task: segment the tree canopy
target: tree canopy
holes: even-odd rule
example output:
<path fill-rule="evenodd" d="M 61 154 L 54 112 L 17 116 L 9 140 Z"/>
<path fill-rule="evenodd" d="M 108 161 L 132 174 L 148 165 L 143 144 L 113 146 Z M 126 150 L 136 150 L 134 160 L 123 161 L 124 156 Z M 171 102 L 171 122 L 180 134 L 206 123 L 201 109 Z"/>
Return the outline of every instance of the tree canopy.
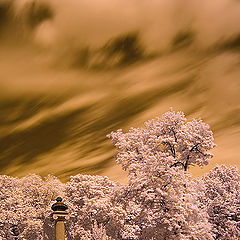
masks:
<path fill-rule="evenodd" d="M 55 176 L 49 176 L 44 179 L 37 175 L 31 175 L 21 178 L 0 175 L 0 239 L 11 239 L 11 232 L 14 226 L 19 231 L 21 239 L 32 240 L 53 239 L 53 222 L 51 218 L 51 207 L 57 196 L 62 196 L 69 209 L 70 219 L 66 224 L 68 239 L 121 240 L 142 240 L 146 239 L 167 240 L 175 239 L 182 240 L 202 240 L 209 239 L 232 240 L 240 238 L 240 175 L 235 167 L 217 166 L 204 176 L 195 180 L 188 171 L 189 166 L 203 166 L 208 164 L 213 154 L 209 152 L 215 145 L 212 131 L 209 126 L 201 120 L 187 120 L 183 112 L 176 112 L 171 110 L 159 117 L 145 123 L 144 128 L 131 128 L 126 134 L 120 129 L 108 135 L 117 149 L 116 162 L 121 165 L 123 169 L 128 171 L 129 180 L 127 184 L 123 184 L 111 181 L 108 177 L 84 175 L 72 176 L 67 183 L 61 183 Z"/>

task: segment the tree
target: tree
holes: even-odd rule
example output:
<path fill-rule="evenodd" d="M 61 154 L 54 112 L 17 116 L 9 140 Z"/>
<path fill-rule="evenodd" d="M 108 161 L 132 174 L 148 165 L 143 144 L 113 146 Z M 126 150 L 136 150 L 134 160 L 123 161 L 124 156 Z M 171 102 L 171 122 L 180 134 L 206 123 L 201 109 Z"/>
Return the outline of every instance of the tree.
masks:
<path fill-rule="evenodd" d="M 199 120 L 194 120 L 190 122 L 186 122 L 186 118 L 182 112 L 169 111 L 160 117 L 145 123 L 145 128 L 131 128 L 129 132 L 125 133 L 120 130 L 113 132 L 109 135 L 117 149 L 116 162 L 121 164 L 124 170 L 128 170 L 129 174 L 129 183 L 123 190 L 119 197 L 118 202 L 122 202 L 123 208 L 127 213 L 127 218 L 125 226 L 131 226 L 131 231 L 134 239 L 143 239 L 150 238 L 162 240 L 167 239 L 212 239 L 210 232 L 211 225 L 208 223 L 206 213 L 198 206 L 195 182 L 190 175 L 185 173 L 189 166 L 194 164 L 201 166 L 206 165 L 212 155 L 206 152 L 214 147 L 212 131 L 210 130 L 208 125 Z M 130 239 L 129 236 L 125 239 Z M 133 228 L 135 231 L 133 235 Z"/>
<path fill-rule="evenodd" d="M 169 111 L 160 117 L 145 123 L 145 128 L 131 128 L 126 134 L 119 130 L 109 135 L 117 149 L 116 162 L 129 172 L 129 181 L 126 185 L 114 182 L 105 177 L 100 176 L 78 175 L 70 177 L 70 181 L 64 184 L 54 177 L 50 176 L 44 179 L 36 175 L 31 175 L 21 178 L 17 178 L 5 176 L 0 176 L 0 239 L 11 239 L 11 231 L 16 228 L 20 233 L 21 239 L 35 240 L 52 239 L 53 235 L 54 222 L 50 220 L 51 207 L 57 196 L 62 196 L 69 208 L 70 219 L 66 224 L 68 239 L 91 240 L 142 240 L 146 239 L 167 240 L 187 240 L 224 239 L 239 239 L 238 231 L 233 231 L 238 229 L 239 209 L 237 200 L 239 189 L 239 177 L 235 171 L 223 168 L 215 169 L 202 179 L 196 180 L 186 171 L 190 165 L 205 166 L 212 156 L 208 151 L 214 147 L 212 132 L 208 125 L 199 120 L 186 121 L 185 115 L 181 112 Z M 224 211 L 223 217 L 215 210 L 223 207 Z M 234 206 L 229 208 L 229 201 Z M 216 192 L 223 193 L 218 196 Z"/>
<path fill-rule="evenodd" d="M 51 212 L 51 203 L 55 200 L 58 195 L 62 195 L 64 185 L 55 177 L 49 176 L 44 180 L 39 176 L 33 174 L 19 179 L 13 177 L 2 175 L 0 177 L 0 202 L 1 206 L 0 217 L 0 223 L 2 227 L 0 231 L 0 236 L 4 239 L 11 239 L 11 232 L 13 225 L 19 231 L 21 239 L 33 239 L 37 240 L 46 239 L 51 239 L 53 238 L 51 230 L 48 225 L 44 224 L 48 219 Z"/>
<path fill-rule="evenodd" d="M 174 239 L 199 239 L 212 239 L 211 232 L 211 226 L 208 222 L 206 212 L 199 207 L 197 202 L 194 182 L 190 175 L 181 172 L 170 168 L 161 171 L 159 177 L 153 176 L 151 178 L 147 176 L 138 177 L 127 185 L 118 196 L 117 202 L 121 203 L 126 212 L 124 228 L 126 238 L 122 239 L 155 239 L 162 240 L 167 239 L 169 240 Z"/>
<path fill-rule="evenodd" d="M 213 233 L 214 239 L 225 240 L 229 240 L 240 239 L 240 175 L 237 168 L 232 166 L 228 167 L 224 165 L 217 166 L 204 176 L 203 179 L 205 186 L 205 190 L 202 194 L 200 201 L 206 209 L 208 216 L 209 221 L 213 226 Z"/>
<path fill-rule="evenodd" d="M 186 171 L 190 165 L 194 165 L 203 166 L 208 164 L 210 159 L 213 156 L 207 151 L 212 149 L 215 145 L 213 141 L 213 134 L 208 125 L 201 120 L 197 120 L 195 119 L 190 122 L 187 122 L 183 112 L 168 111 L 160 117 L 152 120 L 145 123 L 145 128 L 131 128 L 128 133 L 123 133 L 121 129 L 108 135 L 112 140 L 117 149 L 117 153 L 116 160 L 118 164 L 121 164 L 124 170 L 129 170 L 130 174 L 136 170 L 131 168 L 136 165 L 143 166 L 148 159 L 155 156 L 162 160 L 171 167 L 176 167 L 181 166 Z"/>
<path fill-rule="evenodd" d="M 122 185 L 111 181 L 108 177 L 84 175 L 79 174 L 71 177 L 69 182 L 66 183 L 65 192 L 65 198 L 71 214 L 69 224 L 70 234 L 73 239 L 84 239 L 90 236 L 89 239 L 95 239 L 95 235 L 102 236 L 99 240 L 107 239 L 111 237 L 114 239 L 119 239 L 120 233 L 123 226 L 125 215 L 124 211 L 116 205 L 112 200 L 114 195 Z M 100 231 L 103 234 L 99 234 Z"/>

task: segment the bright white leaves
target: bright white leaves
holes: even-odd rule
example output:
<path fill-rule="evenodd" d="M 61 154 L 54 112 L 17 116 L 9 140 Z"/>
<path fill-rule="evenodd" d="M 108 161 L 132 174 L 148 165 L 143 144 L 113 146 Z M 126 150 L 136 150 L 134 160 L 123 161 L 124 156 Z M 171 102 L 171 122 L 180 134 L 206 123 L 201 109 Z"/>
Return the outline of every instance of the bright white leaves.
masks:
<path fill-rule="evenodd" d="M 212 149 L 215 145 L 213 142 L 213 134 L 208 125 L 201 120 L 192 120 L 191 122 L 187 122 L 183 112 L 168 111 L 159 118 L 154 119 L 145 123 L 145 128 L 131 128 L 128 133 L 123 133 L 121 129 L 116 132 L 112 132 L 108 137 L 110 137 L 117 148 L 117 154 L 116 159 L 117 163 L 121 164 L 124 170 L 129 169 L 130 176 L 140 165 L 142 170 L 146 164 L 156 166 L 156 162 L 160 162 L 171 167 L 181 167 L 186 171 L 190 165 L 194 165 L 203 166 L 208 164 L 210 159 L 213 156 L 207 151 Z"/>
<path fill-rule="evenodd" d="M 217 166 L 202 179 L 195 180 L 186 171 L 190 165 L 205 166 L 212 156 L 208 151 L 214 147 L 212 132 L 208 125 L 199 120 L 186 121 L 185 115 L 181 112 L 169 111 L 160 117 L 145 123 L 145 128 L 131 128 L 126 134 L 119 130 L 109 135 L 117 149 L 117 163 L 122 165 L 123 169 L 129 171 L 129 183 L 124 185 L 110 181 L 107 177 L 79 175 L 71 177 L 69 182 L 62 184 L 56 177 L 49 177 L 44 180 L 35 174 L 20 179 L 6 176 L 0 176 L 0 239 L 11 239 L 12 228 L 15 224 L 20 232 L 19 238 L 27 240 L 53 239 L 53 231 L 54 223 L 50 221 L 51 207 L 57 196 L 62 196 L 69 207 L 70 219 L 66 224 L 67 234 L 68 239 L 91 240 L 142 240 L 146 239 L 163 240 L 203 240 L 222 239 L 231 240 L 240 239 L 240 176 L 234 167 Z"/>
<path fill-rule="evenodd" d="M 20 234 L 18 238 L 25 239 L 33 239 L 38 240 L 43 239 L 52 239 L 51 230 L 48 225 L 45 229 L 44 224 L 48 218 L 51 212 L 51 202 L 55 200 L 56 197 L 63 194 L 63 184 L 56 178 L 52 176 L 47 177 L 44 181 L 40 176 L 34 175 L 30 175 L 20 179 L 3 175 L 0 175 L 0 204 L 1 208 L 0 215 L 0 224 L 4 227 L 0 229 L 0 236 L 4 239 L 12 239 L 11 230 L 15 224 Z"/>
<path fill-rule="evenodd" d="M 212 239 L 211 232 L 210 234 L 211 226 L 207 220 L 207 216 L 203 209 L 199 208 L 197 200 L 197 193 L 195 190 L 195 185 L 191 176 L 182 171 L 176 171 L 170 168 L 166 168 L 164 171 L 160 172 L 159 177 L 152 178 L 150 175 L 137 176 L 134 181 L 129 181 L 129 184 L 119 192 L 118 201 L 122 203 L 123 207 L 126 211 L 127 218 L 125 219 L 127 226 L 132 226 L 129 236 L 134 233 L 132 230 L 135 226 L 135 238 L 131 239 L 152 239 L 164 240 L 166 236 L 168 240 L 175 239 L 181 240 L 182 239 Z M 125 234 L 127 234 L 128 229 L 125 229 Z"/>
<path fill-rule="evenodd" d="M 190 175 L 186 174 L 182 169 L 186 170 L 191 165 L 197 165 L 202 166 L 207 164 L 211 156 L 207 151 L 214 147 L 212 130 L 211 132 L 208 125 L 199 120 L 194 120 L 188 123 L 182 112 L 169 111 L 158 118 L 152 120 L 145 123 L 145 128 L 131 128 L 127 133 L 123 133 L 121 129 L 109 135 L 117 149 L 116 162 L 121 164 L 124 170 L 128 170 L 130 179 L 128 184 L 119 195 L 119 202 L 122 202 L 127 214 L 126 223 L 129 229 L 132 225 L 131 231 L 125 230 L 125 234 L 135 235 L 135 239 L 156 239 L 163 240 L 167 235 L 167 239 L 212 239 L 210 232 L 211 226 L 207 221 L 207 216 L 205 212 L 198 207 L 197 194 L 193 180 Z"/>
<path fill-rule="evenodd" d="M 82 238 L 87 240 L 87 236 L 92 236 L 88 239 L 93 239 L 103 240 L 104 237 L 95 238 L 96 232 L 102 232 L 107 231 L 109 236 L 117 236 L 123 226 L 125 215 L 124 209 L 123 210 L 113 203 L 113 199 L 114 195 L 122 185 L 112 182 L 106 177 L 97 176 L 81 175 L 80 174 L 70 178 L 70 182 L 66 183 L 65 194 L 66 192 L 65 198 L 69 207 L 70 215 L 69 227 L 70 235 L 75 239 L 81 239 L 82 235 L 86 237 Z M 104 227 L 106 230 L 102 231 Z"/>
<path fill-rule="evenodd" d="M 203 179 L 206 187 L 206 191 L 204 193 L 204 200 L 202 201 L 207 210 L 209 221 L 213 226 L 213 231 L 215 239 L 224 240 L 229 240 L 240 239 L 240 176 L 237 168 L 220 165 L 211 170 Z"/>

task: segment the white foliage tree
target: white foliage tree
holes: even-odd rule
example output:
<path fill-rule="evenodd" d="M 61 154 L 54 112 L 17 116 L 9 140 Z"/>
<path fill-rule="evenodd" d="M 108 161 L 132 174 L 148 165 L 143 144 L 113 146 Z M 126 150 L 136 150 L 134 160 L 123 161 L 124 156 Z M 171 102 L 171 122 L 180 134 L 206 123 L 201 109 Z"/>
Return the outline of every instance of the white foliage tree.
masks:
<path fill-rule="evenodd" d="M 129 171 L 129 183 L 123 191 L 121 200 L 128 215 L 127 224 L 129 231 L 133 235 L 132 239 L 144 239 L 148 238 L 159 239 L 211 239 L 210 230 L 211 226 L 207 221 L 206 214 L 198 206 L 194 182 L 190 175 L 183 173 L 188 169 L 189 165 L 197 165 L 202 166 L 207 164 L 212 155 L 207 151 L 214 147 L 212 130 L 211 132 L 208 125 L 199 120 L 194 120 L 190 122 L 186 122 L 186 118 L 182 112 L 169 111 L 161 117 L 145 123 L 145 128 L 131 128 L 129 132 L 123 133 L 121 129 L 116 132 L 112 132 L 109 136 L 117 148 L 116 162 L 122 165 L 123 169 Z"/>
<path fill-rule="evenodd" d="M 158 155 L 167 161 L 169 166 L 174 167 L 181 166 L 186 171 L 190 165 L 194 165 L 203 166 L 208 164 L 210 159 L 213 156 L 207 151 L 212 149 L 215 145 L 213 141 L 213 134 L 208 125 L 201 120 L 193 120 L 187 123 L 183 112 L 168 111 L 160 117 L 152 120 L 145 123 L 145 128 L 131 128 L 128 133 L 123 133 L 121 129 L 108 135 L 112 140 L 118 151 L 116 157 L 117 163 L 121 164 L 124 170 L 129 169 L 130 173 L 135 171 L 134 166 L 137 165 L 143 165 L 150 155 L 150 157 Z"/>
<path fill-rule="evenodd" d="M 116 162 L 129 172 L 129 182 L 125 185 L 113 182 L 106 177 L 83 175 L 72 176 L 69 182 L 62 184 L 57 178 L 50 176 L 45 179 L 33 174 L 23 178 L 17 178 L 1 175 L 0 180 L 0 239 L 11 239 L 11 232 L 14 226 L 19 230 L 21 239 L 32 240 L 52 239 L 54 223 L 50 219 L 51 207 L 57 196 L 62 196 L 69 209 L 70 219 L 66 224 L 68 239 L 91 240 L 143 240 L 147 239 L 162 240 L 202 240 L 221 239 L 231 240 L 240 238 L 239 227 L 240 216 L 239 195 L 239 175 L 236 169 L 222 166 L 218 166 L 202 179 L 196 180 L 187 172 L 189 166 L 196 165 L 201 167 L 208 164 L 212 155 L 208 152 L 215 146 L 212 132 L 207 124 L 200 120 L 193 120 L 188 122 L 182 112 L 169 111 L 161 116 L 145 123 L 145 128 L 132 128 L 125 134 L 121 129 L 109 135 L 117 149 Z"/>
<path fill-rule="evenodd" d="M 12 227 L 16 227 L 20 234 L 19 237 L 26 240 L 33 239 L 39 240 L 44 239 L 52 239 L 52 232 L 48 225 L 44 224 L 51 213 L 51 203 L 55 200 L 57 196 L 63 194 L 63 185 L 56 177 L 50 176 L 45 179 L 45 181 L 39 176 L 34 174 L 21 178 L 16 178 L 3 175 L 0 176 L 0 202 L 1 206 L 0 217 L 0 224 L 3 226 L 0 231 L 0 236 L 4 239 L 11 239 L 11 235 Z"/>
<path fill-rule="evenodd" d="M 202 195 L 200 199 L 203 205 L 206 209 L 208 214 L 209 221 L 213 226 L 213 231 L 214 239 L 225 240 L 231 240 L 240 239 L 240 175 L 237 168 L 233 166 L 229 167 L 222 165 L 217 166 L 204 176 L 203 179 L 205 186 L 205 190 Z"/>
<path fill-rule="evenodd" d="M 84 175 L 79 174 L 70 178 L 70 181 L 66 183 L 65 194 L 65 198 L 68 203 L 71 216 L 69 230 L 70 228 L 70 235 L 75 239 L 81 239 L 82 235 L 84 239 L 90 234 L 91 237 L 88 239 L 96 239 L 96 235 L 98 235 L 99 239 L 100 240 L 108 239 L 108 238 L 112 237 L 117 240 L 119 235 L 120 230 L 123 226 L 125 216 L 123 210 L 116 207 L 113 202 L 112 199 L 114 195 L 118 188 L 122 188 L 120 184 L 110 181 L 107 177 Z"/>

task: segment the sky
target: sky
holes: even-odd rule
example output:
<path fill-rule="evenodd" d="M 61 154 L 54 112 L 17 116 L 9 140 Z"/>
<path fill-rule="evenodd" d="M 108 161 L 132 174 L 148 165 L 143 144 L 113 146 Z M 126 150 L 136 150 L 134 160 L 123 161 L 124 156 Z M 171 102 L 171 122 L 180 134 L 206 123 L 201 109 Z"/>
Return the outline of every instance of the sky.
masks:
<path fill-rule="evenodd" d="M 103 0 L 99 1 L 95 0 L 0 0 L 0 151 L 0 174 L 23 176 L 30 173 L 36 173 L 43 176 L 54 174 L 64 181 L 71 175 L 81 174 L 95 174 L 106 175 L 115 180 L 125 181 L 126 176 L 115 162 L 114 158 L 115 150 L 106 135 L 120 128 L 126 131 L 131 127 L 143 126 L 143 122 L 162 114 L 171 108 L 185 112 L 188 119 L 201 118 L 211 126 L 218 146 L 212 151 L 215 155 L 208 167 L 190 169 L 195 176 L 200 176 L 217 164 L 234 164 L 239 166 L 240 99 L 239 95 L 240 85 L 240 7 L 240 0 L 214 0 L 210 1 L 184 0 Z"/>

